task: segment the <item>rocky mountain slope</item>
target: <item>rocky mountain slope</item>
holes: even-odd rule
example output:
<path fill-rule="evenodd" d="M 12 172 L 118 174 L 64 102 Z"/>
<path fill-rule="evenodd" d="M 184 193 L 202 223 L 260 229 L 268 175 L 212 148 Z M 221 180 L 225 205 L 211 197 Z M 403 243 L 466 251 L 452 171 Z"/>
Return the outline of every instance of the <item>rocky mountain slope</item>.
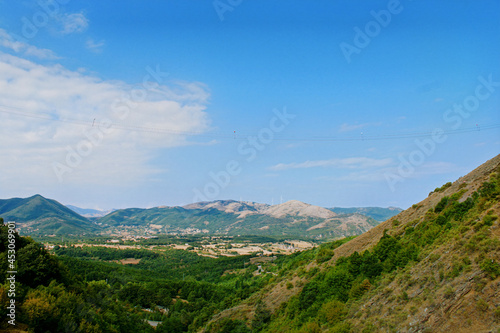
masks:
<path fill-rule="evenodd" d="M 500 211 L 500 154 L 451 184 L 447 183 L 431 192 L 426 199 L 346 243 L 330 243 L 303 253 L 281 270 L 272 283 L 249 299 L 216 315 L 203 331 L 218 332 L 230 322 L 244 321 L 250 328 L 256 323 L 264 324 L 262 332 L 488 332 L 497 332 L 500 326 L 500 230 L 498 218 Z"/>
<path fill-rule="evenodd" d="M 328 219 L 337 216 L 337 214 L 325 208 L 308 204 L 296 200 L 292 200 L 281 204 L 271 206 L 264 210 L 263 214 L 278 218 L 288 216 L 313 217 Z"/>

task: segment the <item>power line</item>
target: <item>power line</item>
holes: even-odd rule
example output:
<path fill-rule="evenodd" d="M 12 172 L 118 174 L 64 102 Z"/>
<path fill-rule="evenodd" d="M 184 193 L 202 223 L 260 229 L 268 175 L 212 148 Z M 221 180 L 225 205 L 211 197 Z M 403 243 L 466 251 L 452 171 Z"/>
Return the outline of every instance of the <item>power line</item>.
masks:
<path fill-rule="evenodd" d="M 56 118 L 48 114 L 42 114 L 25 111 L 19 108 L 2 105 L 0 105 L 0 112 L 18 116 L 57 122 L 67 123 L 90 127 L 98 127 L 105 126 L 110 128 L 128 131 L 153 133 L 160 134 L 174 134 L 204 138 L 235 140 L 247 140 L 249 136 L 257 136 L 258 132 L 244 134 L 243 136 L 241 131 L 228 131 L 207 133 L 203 132 L 189 131 L 179 131 L 163 128 L 121 124 L 119 123 L 103 123 L 94 118 L 88 121 L 68 118 Z M 283 141 L 308 142 L 335 142 L 358 141 L 397 140 L 404 139 L 428 137 L 434 135 L 434 131 L 425 131 L 423 132 L 391 133 L 367 135 L 365 132 L 355 136 L 314 136 L 292 137 L 281 137 L 275 134 L 272 140 Z M 481 127 L 477 126 L 464 128 L 446 130 L 442 130 L 438 135 L 452 135 L 483 131 L 487 131 L 500 128 L 500 124 L 482 125 Z"/>

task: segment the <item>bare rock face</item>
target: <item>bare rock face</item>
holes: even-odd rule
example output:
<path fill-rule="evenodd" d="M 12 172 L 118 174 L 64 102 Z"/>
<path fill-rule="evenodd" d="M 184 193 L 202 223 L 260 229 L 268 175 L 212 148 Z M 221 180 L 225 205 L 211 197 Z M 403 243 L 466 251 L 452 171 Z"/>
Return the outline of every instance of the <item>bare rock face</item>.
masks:
<path fill-rule="evenodd" d="M 288 215 L 293 216 L 310 217 L 327 218 L 331 218 L 336 216 L 337 214 L 325 208 L 304 203 L 300 201 L 295 200 L 291 200 L 281 204 L 271 206 L 262 212 L 267 215 L 278 218 L 280 218 Z"/>

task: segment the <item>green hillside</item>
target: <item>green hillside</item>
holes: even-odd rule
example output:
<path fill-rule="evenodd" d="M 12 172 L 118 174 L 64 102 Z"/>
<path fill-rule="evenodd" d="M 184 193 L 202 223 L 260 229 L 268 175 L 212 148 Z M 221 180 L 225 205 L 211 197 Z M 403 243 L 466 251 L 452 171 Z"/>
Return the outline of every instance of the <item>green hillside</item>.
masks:
<path fill-rule="evenodd" d="M 203 332 L 231 332 L 226 329 L 243 323 L 249 332 L 485 332 L 497 332 L 500 326 L 500 296 L 497 291 L 500 280 L 500 230 L 498 217 L 500 213 L 500 155 L 455 182 L 446 184 L 430 193 L 428 198 L 369 231 L 340 246 L 333 243 L 324 244 L 318 248 L 303 252 L 281 270 L 276 281 L 237 306 L 226 310 L 215 316 Z"/>
<path fill-rule="evenodd" d="M 356 213 L 370 217 L 378 221 L 382 222 L 400 213 L 402 209 L 395 207 L 384 208 L 380 207 L 354 207 L 346 208 L 335 207 L 329 209 L 338 214 L 351 214 Z"/>
<path fill-rule="evenodd" d="M 78 234 L 91 232 L 97 229 L 95 225 L 85 218 L 68 208 L 54 200 L 47 199 L 40 195 L 35 195 L 28 198 L 17 198 L 0 200 L 0 214 L 7 221 L 14 221 L 18 224 L 17 228 L 24 234 L 36 235 L 41 234 Z"/>

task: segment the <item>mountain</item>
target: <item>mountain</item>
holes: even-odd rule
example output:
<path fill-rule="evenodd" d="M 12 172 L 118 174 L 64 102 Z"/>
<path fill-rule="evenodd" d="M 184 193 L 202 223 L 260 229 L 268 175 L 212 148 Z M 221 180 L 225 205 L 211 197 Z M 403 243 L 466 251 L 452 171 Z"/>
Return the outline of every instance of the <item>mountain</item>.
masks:
<path fill-rule="evenodd" d="M 425 199 L 352 240 L 326 243 L 314 249 L 302 252 L 282 263 L 279 272 L 271 278 L 272 282 L 246 300 L 214 315 L 205 332 L 217 332 L 242 322 L 249 327 L 259 325 L 261 332 L 465 332 L 497 332 L 500 326 L 500 224 L 500 154 L 454 182 L 447 183 L 435 189 Z"/>
<path fill-rule="evenodd" d="M 263 213 L 270 216 L 274 217 L 279 218 L 287 216 L 306 217 L 314 217 L 326 219 L 335 217 L 337 214 L 327 209 L 321 207 L 308 204 L 296 200 L 292 200 L 281 204 L 271 206 L 264 210 Z"/>
<path fill-rule="evenodd" d="M 65 206 L 80 215 L 87 218 L 100 217 L 104 216 L 115 210 L 106 210 L 108 211 L 94 209 L 82 208 L 75 206 L 71 205 L 67 205 Z"/>
<path fill-rule="evenodd" d="M 141 209 L 135 208 L 118 210 L 99 219 L 97 223 L 106 228 L 111 228 L 115 233 L 132 232 L 142 232 L 151 234 L 172 233 L 195 233 L 241 235 L 287 236 L 315 238 L 320 239 L 340 238 L 353 235 L 358 235 L 370 229 L 378 224 L 377 220 L 358 214 L 346 214 L 338 215 L 331 211 L 321 207 L 311 205 L 298 201 L 290 201 L 282 204 L 271 206 L 263 204 L 228 200 L 195 203 L 181 207 L 157 207 L 149 209 Z"/>
<path fill-rule="evenodd" d="M 0 201 L 0 214 L 7 220 L 15 220 L 20 223 L 18 227 L 21 233 L 35 235 L 68 234 L 81 234 L 88 233 L 128 235 L 191 234 L 212 234 L 274 236 L 290 236 L 302 238 L 330 239 L 358 235 L 376 226 L 379 222 L 369 217 L 357 213 L 345 214 L 337 214 L 328 209 L 294 200 L 271 206 L 266 204 L 228 200 L 195 203 L 181 207 L 170 207 L 164 206 L 147 209 L 139 208 L 132 208 L 116 210 L 102 216 L 105 212 L 71 206 L 64 206 L 56 201 L 36 195 L 29 198 L 14 198 Z"/>
<path fill-rule="evenodd" d="M 234 213 L 242 217 L 251 214 L 259 213 L 263 211 L 269 207 L 269 205 L 252 202 L 244 202 L 232 200 L 216 200 L 218 201 L 204 202 L 200 202 L 187 205 L 183 206 L 183 208 L 188 209 L 202 209 L 200 210 L 216 209 L 228 213 Z"/>
<path fill-rule="evenodd" d="M 393 207 L 384 208 L 380 207 L 356 207 L 346 208 L 334 207 L 328 209 L 338 214 L 351 214 L 356 213 L 368 216 L 378 221 L 382 222 L 398 214 L 403 211 L 401 208 Z"/>
<path fill-rule="evenodd" d="M 37 235 L 40 234 L 77 234 L 88 233 L 96 230 L 96 226 L 92 224 L 89 220 L 54 200 L 44 198 L 44 197 L 38 194 L 28 198 L 16 198 L 0 200 L 0 215 L 7 221 L 13 221 L 17 222 L 17 229 L 23 234 Z"/>

